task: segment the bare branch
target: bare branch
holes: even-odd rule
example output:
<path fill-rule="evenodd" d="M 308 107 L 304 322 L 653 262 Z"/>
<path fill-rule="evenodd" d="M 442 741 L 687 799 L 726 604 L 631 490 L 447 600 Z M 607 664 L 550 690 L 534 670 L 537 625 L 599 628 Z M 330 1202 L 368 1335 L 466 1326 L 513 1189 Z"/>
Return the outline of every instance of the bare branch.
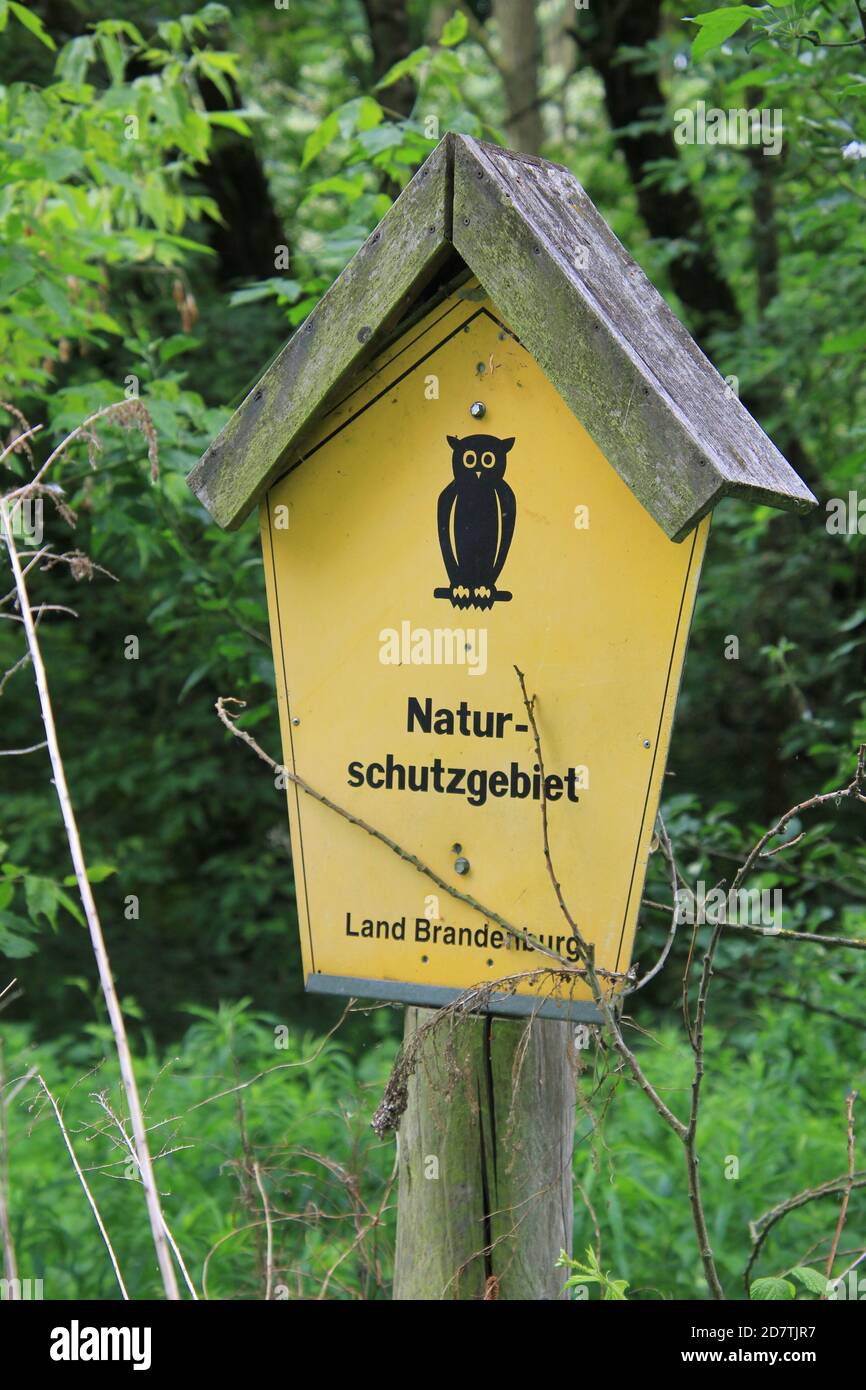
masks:
<path fill-rule="evenodd" d="M 247 744 L 266 765 L 314 799 L 382 843 L 399 857 L 414 867 L 450 896 L 466 904 L 499 926 L 513 937 L 540 953 L 554 960 L 568 972 L 577 974 L 572 963 L 534 939 L 527 931 L 511 924 L 499 914 L 486 907 L 473 897 L 455 888 L 421 860 L 384 833 L 348 811 L 314 788 L 302 778 L 274 761 L 248 732 L 237 727 L 234 715 L 225 707 L 231 703 L 243 710 L 245 702 L 234 697 L 219 697 L 215 706 L 219 719 L 233 735 Z"/>

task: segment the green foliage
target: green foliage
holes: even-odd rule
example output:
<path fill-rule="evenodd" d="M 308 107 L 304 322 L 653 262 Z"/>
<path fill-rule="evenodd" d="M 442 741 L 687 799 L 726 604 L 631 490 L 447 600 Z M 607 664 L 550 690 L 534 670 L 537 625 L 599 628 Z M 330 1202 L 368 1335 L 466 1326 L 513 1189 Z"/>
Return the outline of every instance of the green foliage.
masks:
<path fill-rule="evenodd" d="M 213 1298 L 262 1298 L 265 1290 L 263 1209 L 255 1169 L 269 1200 L 274 1248 L 273 1297 L 315 1298 L 331 1270 L 329 1298 L 382 1298 L 392 1268 L 393 1212 L 380 1229 L 371 1222 L 393 1167 L 393 1144 L 376 1141 L 367 1121 L 386 1077 L 395 1044 L 380 1040 L 364 1050 L 350 1034 L 332 1042 L 306 1035 L 284 1036 L 272 1020 L 242 1001 L 215 1011 L 193 1007 L 194 1021 L 176 1047 L 161 1057 L 148 1043 L 139 1057 L 138 1068 L 165 1215 L 197 1290 Z M 40 1073 L 54 1096 L 104 1221 L 132 1298 L 161 1296 L 140 1183 L 107 1110 L 122 1119 L 125 1113 L 109 1029 L 100 1021 L 55 1044 L 32 1043 L 20 1025 L 4 1028 L 6 1076 Z M 120 1298 L 109 1258 L 67 1153 L 54 1113 L 34 1078 L 18 1090 L 9 1113 L 9 1177 L 13 1236 L 22 1277 L 43 1278 L 46 1299 Z M 345 1259 L 359 1229 L 370 1224 L 369 1233 Z"/>
<path fill-rule="evenodd" d="M 596 1252 L 590 1245 L 586 1251 L 585 1262 L 569 1257 L 565 1251 L 561 1252 L 557 1267 L 564 1267 L 574 1272 L 565 1282 L 565 1289 L 583 1288 L 588 1285 L 598 1285 L 602 1301 L 626 1301 L 627 1281 L 614 1279 L 600 1268 Z"/>
<path fill-rule="evenodd" d="M 0 840 L 0 956 L 12 960 L 20 960 L 33 955 L 38 949 L 39 943 L 35 938 L 47 926 L 56 933 L 62 907 L 74 921 L 83 926 L 85 921 L 75 895 L 71 895 L 65 890 L 76 882 L 73 874 L 60 884 L 51 878 L 31 873 L 6 859 L 7 844 Z M 114 871 L 109 866 L 97 865 L 92 870 L 93 882 L 99 882 Z"/>
<path fill-rule="evenodd" d="M 688 19 L 688 21 L 699 26 L 699 32 L 692 44 L 692 56 L 696 62 L 713 49 L 720 46 L 754 17 L 754 9 L 749 5 L 723 6 Z"/>
<path fill-rule="evenodd" d="M 728 939 L 721 948 L 709 1011 L 724 1018 L 710 1029 L 707 1041 L 707 1068 L 699 1129 L 700 1175 L 711 1246 L 727 1297 L 743 1298 L 743 1276 L 752 1248 L 749 1225 L 786 1198 L 846 1173 L 846 1093 L 863 1086 L 866 1070 L 857 1028 L 841 1019 L 805 1013 L 767 1001 L 739 1005 L 726 980 L 739 943 Z M 689 1210 L 682 1147 L 637 1089 L 616 1073 L 607 1076 L 599 1058 L 583 1077 L 577 1130 L 575 1247 L 592 1243 L 601 1265 L 629 1282 L 629 1299 L 702 1299 L 708 1295 Z M 818 1294 L 814 1271 L 803 1273 L 809 1262 L 824 1264 L 838 1216 L 838 1200 L 826 1199 L 806 1204 L 783 1217 L 769 1233 L 751 1280 L 795 1280 L 802 1286 L 800 1296 Z M 686 1114 L 692 1071 L 692 1053 L 680 1030 L 670 1022 L 635 1044 L 639 1061 L 663 1097 L 682 1118 Z M 857 1252 L 866 1242 L 866 1208 L 855 1192 L 850 1203 L 843 1248 Z M 820 964 L 812 947 L 811 965 Z"/>
<path fill-rule="evenodd" d="M 790 1281 L 783 1278 L 773 1277 L 767 1277 L 753 1281 L 750 1290 L 750 1296 L 754 1301 L 793 1300 L 796 1294 L 795 1285 Z"/>
<path fill-rule="evenodd" d="M 79 547 L 101 570 L 36 569 L 28 576 L 35 600 L 69 605 L 80 617 L 46 613 L 41 630 L 66 764 L 108 942 L 157 1118 L 185 1116 L 174 1138 L 196 1145 L 158 1160 L 171 1179 L 170 1221 L 198 1279 L 210 1246 L 229 1236 L 211 1262 L 212 1291 L 261 1295 L 261 1226 L 250 1162 L 254 1149 L 280 1221 L 281 1257 L 294 1298 L 320 1288 L 359 1210 L 349 1185 L 314 1153 L 356 1176 L 369 1210 L 382 1198 L 393 1152 L 370 1141 L 366 1126 L 398 1027 L 392 1010 L 355 1022 L 307 1066 L 277 1073 L 243 1093 L 252 1150 L 243 1146 L 236 1097 L 201 1103 L 273 1062 L 273 1023 L 292 1026 L 286 1059 L 312 1056 L 337 1006 L 308 1000 L 300 978 L 284 792 L 226 736 L 212 713 L 218 694 L 245 697 L 247 725 L 273 754 L 280 747 L 256 522 L 231 535 L 219 534 L 187 490 L 184 477 L 292 328 L 301 322 L 447 128 L 502 140 L 508 112 L 501 78 L 463 13 L 411 0 L 409 50 L 380 78 L 357 0 L 295 0 L 287 13 L 251 4 L 187 12 L 174 0 L 152 13 L 118 2 L 112 20 L 82 0 L 66 27 L 0 0 L 0 396 L 43 428 L 34 445 L 40 459 L 94 409 L 138 392 L 159 432 L 160 475 L 151 485 L 140 441 L 108 430 L 72 449 L 51 475 L 78 523 L 46 503 L 47 540 L 56 554 Z M 771 3 L 710 9 L 686 26 L 676 5 L 639 62 L 660 79 L 668 107 L 638 124 L 668 129 L 678 108 L 779 108 L 786 136 L 781 158 L 734 145 L 687 144 L 643 169 L 643 187 L 672 200 L 690 189 L 738 308 L 702 344 L 821 498 L 820 512 L 806 519 L 730 502 L 715 515 L 681 698 L 663 810 L 688 884 L 728 879 L 759 834 L 789 805 L 850 780 L 856 744 L 866 739 L 866 523 L 832 533 L 826 504 L 862 495 L 866 456 L 864 357 L 866 142 L 862 64 L 854 7 Z M 701 1143 L 708 1218 L 726 1292 L 739 1297 L 750 1246 L 747 1223 L 789 1195 L 845 1171 L 843 1095 L 861 1076 L 863 956 L 728 931 L 714 979 Z M 112 1157 L 89 1091 L 117 1092 L 91 954 L 43 754 L 0 759 L 0 953 L 22 992 L 3 1015 L 7 1077 L 39 1065 L 79 1140 Z M 604 1079 L 599 1130 L 584 1116 L 575 1172 L 600 1226 L 578 1200 L 575 1279 L 637 1298 L 705 1296 L 678 1147 L 636 1089 Z M 32 1085 L 15 1105 L 11 1183 L 19 1255 L 62 1296 L 115 1296 L 109 1264 L 47 1109 L 32 1128 Z M 627 165 L 604 114 L 602 83 L 561 32 L 539 74 L 548 155 L 567 164 L 687 322 L 670 275 L 682 246 L 648 237 Z M 785 928 L 866 938 L 866 862 L 856 809 L 846 801 L 792 819 L 749 884 L 782 897 Z M 675 1025 L 687 940 L 676 941 L 668 967 L 634 1002 L 642 1059 L 674 1108 L 685 1109 L 692 1057 Z M 751 1288 L 817 1298 L 836 1206 L 818 1201 L 786 1216 L 767 1241 Z M 239 277 L 224 271 L 218 237 L 243 246 L 253 223 L 231 200 L 239 150 L 258 156 L 291 252 L 284 269 L 271 256 Z M 30 747 L 43 737 L 28 669 L 15 623 L 0 623 L 3 747 Z M 99 1171 L 98 1195 L 137 1293 L 157 1292 L 139 1192 Z M 368 1261 L 366 1241 L 333 1276 L 331 1297 L 379 1297 L 387 1286 L 394 1211 L 386 1209 Z M 636 951 L 646 969 L 667 936 L 666 914 L 646 906 Z M 646 898 L 658 902 L 671 890 L 661 854 L 652 855 Z M 845 1244 L 864 1246 L 862 1203 L 853 1193 Z M 3 492 L 30 470 L 22 452 L 0 479 Z M 0 406 L 4 436 L 21 423 Z"/>
<path fill-rule="evenodd" d="M 210 1297 L 262 1298 L 264 1288 L 263 1202 L 254 1178 L 257 1163 L 274 1220 L 275 1280 L 291 1299 L 315 1297 L 336 1260 L 346 1256 L 328 1286 L 329 1298 L 388 1298 L 395 1230 L 394 1141 L 378 1142 L 368 1126 L 396 1052 L 387 1011 L 376 1013 L 363 1031 L 353 1022 L 331 1039 L 290 1032 L 243 999 L 215 1010 L 190 1006 L 193 1024 L 163 1051 L 144 1032 L 136 1061 L 169 1222 L 199 1292 L 208 1253 L 207 1286 Z M 714 1030 L 709 1042 L 711 1069 L 701 1128 L 702 1178 L 711 1241 L 729 1298 L 742 1297 L 744 1269 L 752 1247 L 747 1223 L 795 1192 L 845 1171 L 844 1085 L 864 1080 L 863 1060 L 840 1023 L 805 1033 L 794 1016 L 765 1006 L 754 1016 L 742 1016 L 726 1037 Z M 575 1159 L 575 1247 L 586 1252 L 583 1260 L 562 1258 L 571 1290 L 586 1288 L 606 1300 L 707 1297 L 684 1186 L 682 1149 L 635 1087 L 617 1077 L 585 1074 Z M 79 1157 L 87 1156 L 88 1177 L 134 1297 L 156 1296 L 159 1286 L 139 1187 L 118 1154 L 100 1094 L 118 1115 L 123 1109 L 108 1029 L 99 1019 L 56 1041 L 36 1041 L 22 1024 L 4 1027 L 6 1077 L 21 1078 L 34 1068 L 56 1096 Z M 116 1298 L 118 1293 L 107 1256 L 51 1113 L 33 1080 L 18 1091 L 10 1110 L 9 1158 L 14 1237 L 22 1276 L 45 1278 L 45 1297 Z M 818 1298 L 828 1285 L 801 1256 L 832 1237 L 838 1206 L 825 1200 L 794 1210 L 772 1231 L 751 1284 L 752 1298 Z M 686 1103 L 691 1060 L 677 1029 L 669 1025 L 636 1044 L 641 1063 L 672 1105 Z M 866 1243 L 863 1208 L 852 1196 L 844 1247 L 857 1251 Z M 739 1176 L 729 1177 L 731 1154 L 739 1157 Z"/>
<path fill-rule="evenodd" d="M 57 46 L 50 35 L 46 32 L 43 21 L 40 17 L 24 6 L 12 0 L 0 0 L 0 33 L 4 32 L 10 15 L 16 19 L 47 48 L 54 50 Z"/>
<path fill-rule="evenodd" d="M 82 354 L 122 338 L 129 328 L 113 303 L 112 276 L 125 267 L 170 277 L 192 252 L 208 253 L 210 249 L 183 233 L 204 217 L 220 218 L 214 201 L 189 187 L 197 163 L 207 159 L 214 123 L 203 107 L 197 84 L 201 78 L 219 76 L 212 67 L 214 56 L 198 46 L 211 24 L 225 16 L 222 6 L 210 6 L 186 28 L 191 47 L 187 54 L 149 45 L 132 22 L 103 20 L 59 49 L 53 79 L 41 88 L 23 80 L 0 87 L 0 179 L 0 295 L 8 307 L 0 317 L 0 395 L 23 402 L 21 396 L 49 386 L 59 363 L 69 362 L 75 339 Z M 149 74 L 129 80 L 126 69 L 145 59 Z M 109 75 L 104 87 L 92 80 L 94 68 Z"/>
<path fill-rule="evenodd" d="M 801 1266 L 797 1266 L 787 1272 L 792 1278 L 782 1276 L 770 1276 L 753 1280 L 750 1286 L 750 1299 L 757 1301 L 793 1300 L 798 1297 L 796 1284 L 791 1280 L 795 1278 L 807 1294 L 819 1299 L 825 1297 L 832 1286 L 825 1276 L 813 1268 Z"/>

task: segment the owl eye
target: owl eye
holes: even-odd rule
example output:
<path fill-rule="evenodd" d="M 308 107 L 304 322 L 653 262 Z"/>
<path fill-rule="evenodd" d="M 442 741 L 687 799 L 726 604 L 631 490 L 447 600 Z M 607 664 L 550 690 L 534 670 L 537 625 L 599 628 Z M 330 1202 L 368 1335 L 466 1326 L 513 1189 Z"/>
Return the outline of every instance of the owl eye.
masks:
<path fill-rule="evenodd" d="M 469 450 L 464 453 L 463 460 L 464 465 L 468 468 L 474 468 L 477 461 L 477 457 L 475 451 Z"/>
<path fill-rule="evenodd" d="M 482 454 L 481 461 L 483 467 L 488 468 L 494 466 L 496 459 L 495 454 L 490 451 L 486 451 Z"/>

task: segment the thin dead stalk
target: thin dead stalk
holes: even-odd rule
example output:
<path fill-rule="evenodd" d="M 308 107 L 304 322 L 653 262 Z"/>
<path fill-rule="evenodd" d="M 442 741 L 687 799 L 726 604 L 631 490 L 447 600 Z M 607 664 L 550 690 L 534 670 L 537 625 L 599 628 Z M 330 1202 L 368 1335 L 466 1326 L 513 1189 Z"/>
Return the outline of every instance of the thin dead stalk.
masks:
<path fill-rule="evenodd" d="M 56 790 L 81 900 L 89 930 L 103 993 L 112 1029 L 135 1138 L 135 1148 L 150 1219 L 151 1231 L 166 1297 L 177 1301 L 179 1294 L 174 1268 L 166 1239 L 159 1197 L 148 1147 L 146 1130 L 124 1021 L 87 869 L 59 745 L 46 672 L 25 581 L 18 556 L 6 499 L 0 499 L 0 515 L 35 677 Z"/>
<path fill-rule="evenodd" d="M 101 1235 L 108 1251 L 115 1274 L 124 1300 L 128 1300 L 129 1296 L 109 1237 L 96 1203 L 77 1158 L 58 1105 L 42 1076 L 38 1075 L 38 1082 L 52 1107 L 65 1144 L 80 1182 L 92 1211 Z"/>
<path fill-rule="evenodd" d="M 451 897 L 463 902 L 499 926 L 511 936 L 557 962 L 567 970 L 574 970 L 573 964 L 556 952 L 535 941 L 526 930 L 516 927 L 471 896 L 456 889 L 421 860 L 387 835 L 331 800 L 300 777 L 271 758 L 248 732 L 237 727 L 235 715 L 227 709 L 227 705 L 237 705 L 241 711 L 247 702 L 233 697 L 219 697 L 215 706 L 218 717 L 232 735 L 247 744 L 266 765 L 289 782 L 297 786 L 309 796 L 382 843 L 400 858 L 409 863 Z"/>
<path fill-rule="evenodd" d="M 677 892 L 679 884 L 679 876 L 672 844 L 660 811 L 657 816 L 657 832 L 659 844 L 670 871 L 671 878 L 672 904 L 670 910 L 670 923 L 667 937 L 663 948 L 655 965 L 640 978 L 630 989 L 629 993 L 635 993 L 646 986 L 650 981 L 658 975 L 665 965 L 675 940 L 679 922 L 678 916 Z"/>
<path fill-rule="evenodd" d="M 3 1094 L 6 1085 L 3 1052 L 3 1041 L 0 1037 L 0 1103 L 0 1237 L 3 1253 L 3 1274 L 13 1290 L 17 1288 L 17 1269 L 14 1245 L 9 1217 L 8 1196 L 9 1192 L 8 1161 L 7 1105 Z"/>
<path fill-rule="evenodd" d="M 854 1107 L 858 1092 L 852 1090 L 846 1099 L 847 1133 L 848 1177 L 832 1242 L 827 1261 L 825 1273 L 828 1281 L 830 1280 L 846 1219 L 850 1195 L 854 1181 L 855 1169 L 855 1150 Z"/>
<path fill-rule="evenodd" d="M 265 1189 L 262 1180 L 260 1166 L 256 1160 L 253 1164 L 253 1171 L 257 1187 L 262 1201 L 266 1231 L 266 1280 L 265 1301 L 271 1301 L 273 1285 L 273 1230 L 270 1207 Z"/>
<path fill-rule="evenodd" d="M 109 1117 L 119 1132 L 123 1146 L 127 1151 L 141 1178 L 141 1168 L 136 1147 L 126 1130 L 122 1121 L 109 1104 L 106 1094 L 102 1093 L 93 1097 Z M 177 1244 L 163 1214 L 161 1212 L 162 1229 L 183 1276 L 187 1287 L 193 1299 L 197 1300 L 198 1296 Z"/>

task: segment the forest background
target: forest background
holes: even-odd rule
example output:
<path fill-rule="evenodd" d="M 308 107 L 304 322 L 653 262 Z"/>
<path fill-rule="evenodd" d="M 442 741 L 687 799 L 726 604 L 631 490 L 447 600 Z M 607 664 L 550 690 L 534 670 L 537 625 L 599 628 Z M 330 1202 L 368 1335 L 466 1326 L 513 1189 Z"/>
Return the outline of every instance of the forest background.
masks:
<path fill-rule="evenodd" d="M 39 623 L 66 767 L 145 1092 L 168 1218 L 199 1293 L 261 1298 L 266 1284 L 262 1174 L 277 1232 L 275 1272 L 283 1297 L 387 1298 L 394 1231 L 393 1142 L 368 1128 L 400 1036 L 401 1009 L 342 1009 L 303 994 L 284 794 L 213 716 L 219 694 L 247 700 L 246 726 L 276 756 L 279 742 L 257 523 L 222 534 L 186 489 L 186 474 L 289 334 L 298 326 L 448 128 L 564 162 L 822 503 L 807 519 L 728 501 L 714 517 L 662 805 L 683 876 L 716 884 L 788 805 L 849 782 L 866 728 L 866 326 L 866 16 L 852 0 L 697 8 L 665 0 L 438 3 L 434 0 L 240 0 L 232 6 L 50 0 L 29 6 L 0 1 L 0 401 L 2 442 L 38 422 L 37 459 L 92 412 L 138 392 L 158 433 L 159 476 L 152 482 L 141 436 L 105 427 L 97 451 L 73 445 L 54 470 L 45 527 L 54 550 L 88 557 L 31 574 L 33 600 L 67 606 Z M 118 1285 L 37 1077 L 57 1096 L 134 1293 L 159 1291 L 141 1195 L 98 1095 L 121 1106 L 110 1038 L 44 751 L 0 759 L 0 987 L 18 981 L 0 1005 L 0 1178 L 19 1275 L 43 1279 L 46 1297 L 116 1297 Z M 720 950 L 708 1042 L 712 1073 L 700 1122 L 706 1206 L 725 1290 L 738 1295 L 752 1243 L 747 1224 L 780 1200 L 846 1170 L 846 1095 L 863 1080 L 864 953 L 732 933 Z M 589 1060 L 576 1149 L 576 1239 L 641 1298 L 706 1297 L 676 1142 L 608 1058 Z M 864 818 L 846 805 L 790 823 L 797 846 L 766 862 L 753 886 L 783 889 L 786 928 L 866 939 Z M 686 940 L 634 1006 L 640 1057 L 666 1096 L 685 1092 L 691 1064 L 678 1015 Z M 29 748 L 44 736 L 18 624 L 0 624 L 0 750 Z M 756 145 L 678 143 L 676 112 L 697 105 L 778 111 L 785 141 L 775 157 Z M 827 1256 L 836 1210 L 819 1200 L 785 1218 L 754 1272 L 771 1277 Z M 635 954 L 654 960 L 668 928 L 664 913 L 646 905 Z M 866 1246 L 866 1208 L 855 1190 L 839 1262 Z M 6 492 L 33 471 L 24 449 L 6 456 L 0 486 Z M 664 901 L 668 876 L 655 855 L 646 897 Z"/>

